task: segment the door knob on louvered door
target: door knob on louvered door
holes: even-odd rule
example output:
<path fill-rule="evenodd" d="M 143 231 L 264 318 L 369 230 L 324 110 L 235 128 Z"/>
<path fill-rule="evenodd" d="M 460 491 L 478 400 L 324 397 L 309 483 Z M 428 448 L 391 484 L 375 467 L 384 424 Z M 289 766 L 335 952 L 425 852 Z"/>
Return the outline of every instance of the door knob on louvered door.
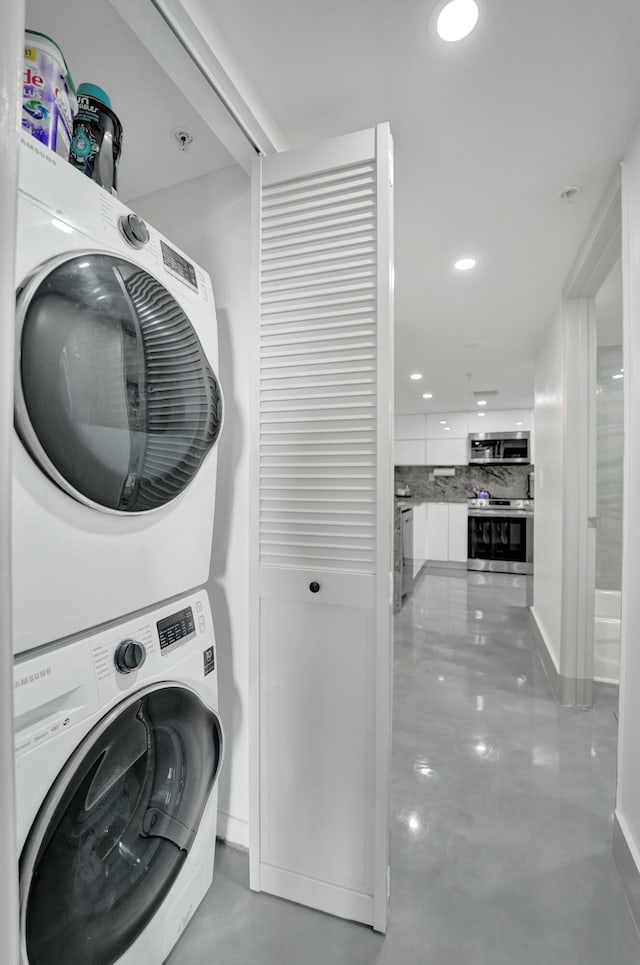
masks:
<path fill-rule="evenodd" d="M 312 581 L 309 585 L 309 588 L 310 592 L 315 593 L 319 592 L 320 588 L 320 584 L 316 581 Z"/>

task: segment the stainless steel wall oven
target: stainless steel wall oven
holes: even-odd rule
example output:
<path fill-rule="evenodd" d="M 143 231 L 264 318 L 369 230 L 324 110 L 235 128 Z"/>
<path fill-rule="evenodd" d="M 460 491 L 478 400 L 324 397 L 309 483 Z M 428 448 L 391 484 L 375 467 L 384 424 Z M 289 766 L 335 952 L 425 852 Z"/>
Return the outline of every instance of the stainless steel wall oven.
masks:
<path fill-rule="evenodd" d="M 533 501 L 526 499 L 469 499 L 468 504 L 468 569 L 521 574 L 527 574 L 533 572 Z"/>

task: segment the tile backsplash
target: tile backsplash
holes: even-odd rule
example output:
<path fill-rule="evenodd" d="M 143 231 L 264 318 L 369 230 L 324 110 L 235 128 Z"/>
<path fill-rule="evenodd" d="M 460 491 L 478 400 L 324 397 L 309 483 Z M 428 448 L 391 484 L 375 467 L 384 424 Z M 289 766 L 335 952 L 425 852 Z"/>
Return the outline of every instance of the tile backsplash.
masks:
<path fill-rule="evenodd" d="M 459 465 L 454 467 L 455 476 L 434 476 L 434 471 L 444 468 L 439 466 L 395 466 L 395 486 L 400 488 L 409 487 L 413 496 L 427 501 L 464 502 L 473 495 L 474 491 L 488 490 L 494 498 L 524 498 L 527 494 L 528 474 L 534 470 L 534 465 L 515 466 L 469 466 Z"/>

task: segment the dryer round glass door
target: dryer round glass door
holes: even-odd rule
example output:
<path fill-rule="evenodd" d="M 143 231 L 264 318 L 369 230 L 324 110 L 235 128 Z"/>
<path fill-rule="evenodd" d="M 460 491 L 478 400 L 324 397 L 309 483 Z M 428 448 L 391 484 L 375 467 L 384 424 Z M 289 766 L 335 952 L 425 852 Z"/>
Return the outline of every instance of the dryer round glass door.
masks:
<path fill-rule="evenodd" d="M 159 909 L 181 869 L 197 833 L 218 772 L 222 755 L 222 733 L 218 717 L 190 690 L 175 684 L 146 688 L 119 705 L 91 731 L 66 764 L 46 798 L 26 842 L 20 860 L 21 941 L 27 965 L 110 965 L 118 961 Z"/>
<path fill-rule="evenodd" d="M 140 513 L 160 508 L 178 496 L 191 482 L 217 438 L 223 417 L 220 387 L 191 322 L 171 293 L 155 278 L 125 258 L 90 252 L 56 258 L 40 269 L 19 291 L 17 305 L 16 429 L 32 457 L 58 485 L 79 500 L 99 509 L 117 513 Z"/>

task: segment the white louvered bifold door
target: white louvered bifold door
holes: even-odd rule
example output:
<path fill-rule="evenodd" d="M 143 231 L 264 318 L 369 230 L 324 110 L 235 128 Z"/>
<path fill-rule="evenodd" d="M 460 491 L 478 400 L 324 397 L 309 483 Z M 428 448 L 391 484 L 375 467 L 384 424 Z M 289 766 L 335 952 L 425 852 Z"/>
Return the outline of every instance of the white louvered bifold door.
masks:
<path fill-rule="evenodd" d="M 251 657 L 251 887 L 386 930 L 389 767 L 391 718 L 392 424 L 392 150 L 388 124 L 373 129 L 256 161 L 254 173 L 255 279 L 256 320 L 253 369 L 256 394 L 252 443 L 254 492 L 251 523 L 253 601 Z"/>

